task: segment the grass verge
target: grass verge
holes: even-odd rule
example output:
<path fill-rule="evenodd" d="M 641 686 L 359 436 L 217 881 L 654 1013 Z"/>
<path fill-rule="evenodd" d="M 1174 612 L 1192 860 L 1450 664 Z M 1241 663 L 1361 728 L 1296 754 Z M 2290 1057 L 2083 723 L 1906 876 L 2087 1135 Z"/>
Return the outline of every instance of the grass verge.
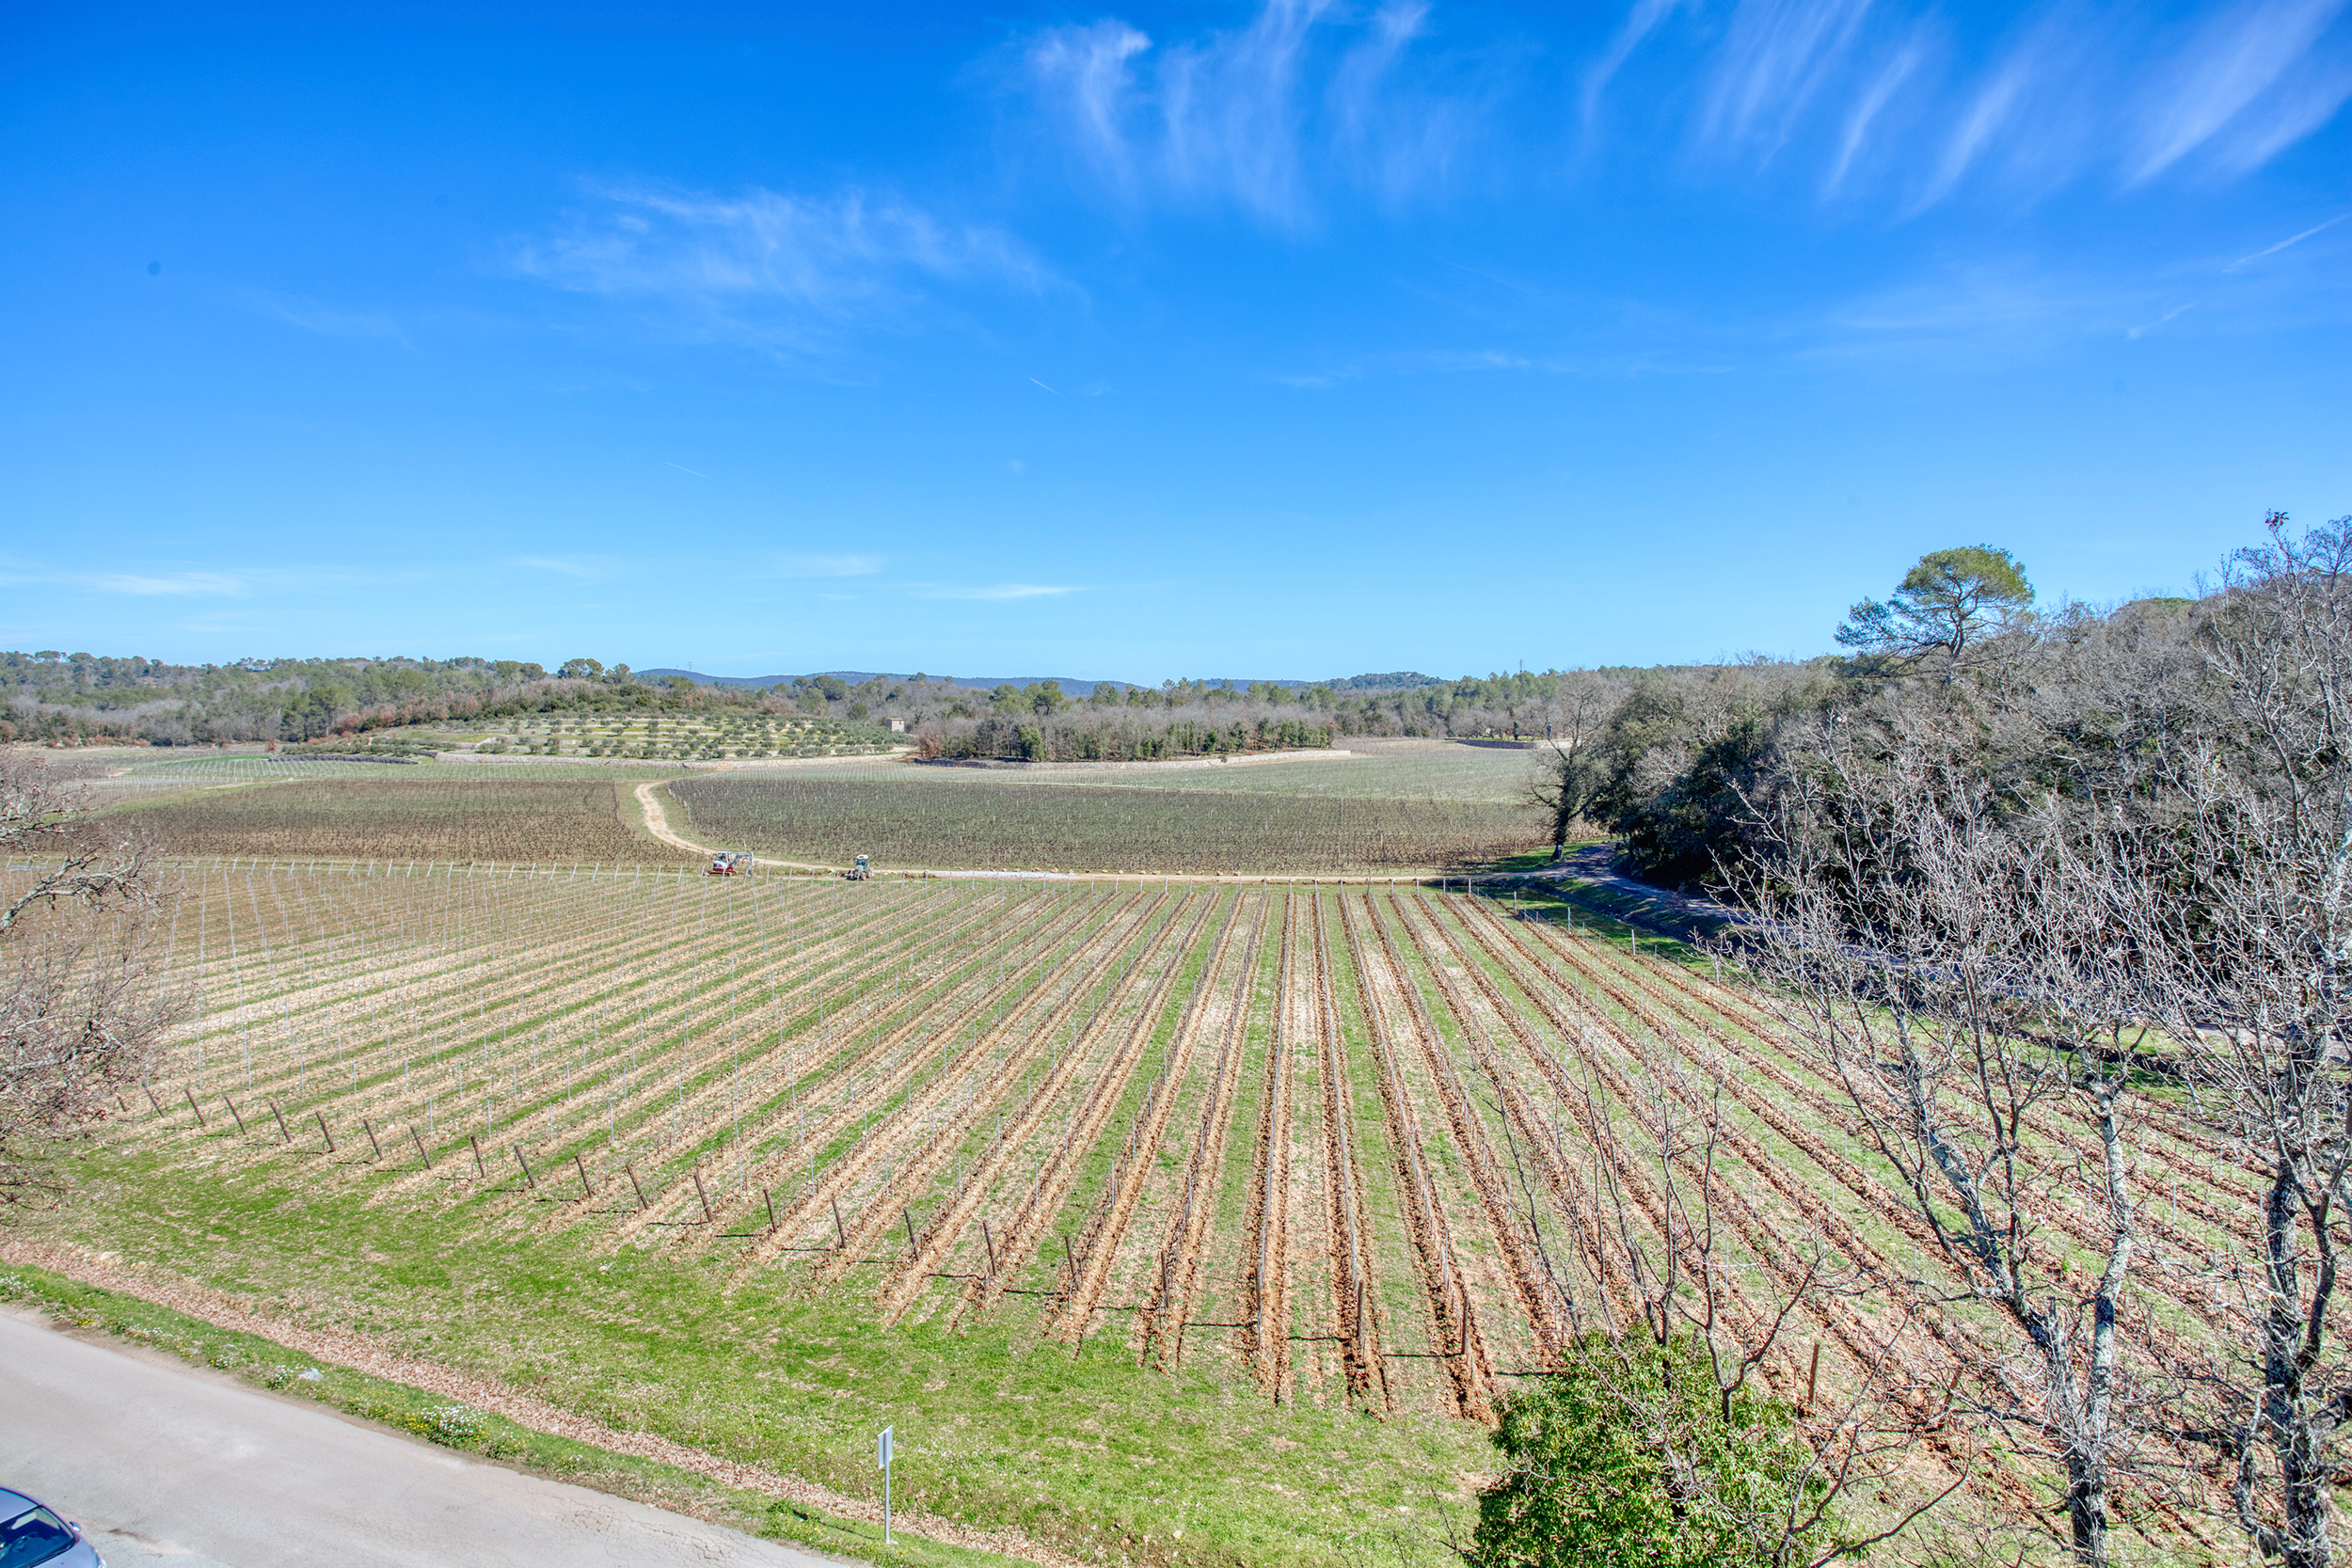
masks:
<path fill-rule="evenodd" d="M 160 1351 L 232 1374 L 243 1381 L 540 1476 L 626 1497 L 764 1538 L 857 1558 L 888 1568 L 1017 1568 L 1018 1560 L 924 1539 L 899 1528 L 887 1546 L 877 1525 L 722 1484 L 687 1470 L 533 1430 L 495 1414 L 451 1402 L 449 1397 L 319 1360 L 262 1337 L 228 1328 L 146 1300 L 77 1281 L 49 1270 L 20 1262 L 0 1268 L 0 1301 L 40 1309 L 66 1327 Z"/>
<path fill-rule="evenodd" d="M 1427 1415 L 1372 1419 L 1332 1403 L 1272 1403 L 1214 1353 L 1170 1374 L 1138 1369 L 1121 1333 L 1093 1337 L 1078 1349 L 1039 1340 L 1019 1302 L 961 1333 L 931 1321 L 882 1328 L 856 1285 L 812 1292 L 804 1265 L 759 1269 L 731 1283 L 731 1252 L 673 1258 L 657 1241 L 618 1246 L 583 1230 L 542 1231 L 524 1195 L 396 1196 L 305 1187 L 296 1172 L 174 1164 L 119 1145 L 73 1159 L 74 1205 L 21 1225 L 27 1236 L 151 1262 L 307 1330 L 348 1332 L 624 1433 L 643 1433 L 859 1500 L 879 1493 L 872 1434 L 886 1424 L 898 1431 L 898 1502 L 954 1527 L 1017 1534 L 1052 1551 L 1100 1563 L 1344 1565 L 1373 1555 L 1404 1568 L 1452 1561 L 1445 1544 L 1492 1465 L 1483 1427 Z"/>

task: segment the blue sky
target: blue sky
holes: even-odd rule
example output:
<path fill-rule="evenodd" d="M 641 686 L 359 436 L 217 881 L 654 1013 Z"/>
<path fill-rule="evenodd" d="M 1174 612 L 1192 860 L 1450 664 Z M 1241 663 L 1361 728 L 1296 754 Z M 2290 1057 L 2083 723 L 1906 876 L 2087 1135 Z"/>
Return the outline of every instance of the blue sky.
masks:
<path fill-rule="evenodd" d="M 2352 511 L 2352 15 L 2344 0 L 1971 6 L 1915 0 L 1650 0 L 1564 7 L 1444 3 L 875 9 L 466 6 L 0 8 L 0 645 L 200 659 L 317 653 L 574 657 L 749 674 L 840 667 L 1131 678 L 1506 669 L 1822 650 L 1845 607 L 1933 547 L 1983 541 L 2014 548 L 2047 600 L 2183 589 L 2280 507 L 2309 522 Z"/>

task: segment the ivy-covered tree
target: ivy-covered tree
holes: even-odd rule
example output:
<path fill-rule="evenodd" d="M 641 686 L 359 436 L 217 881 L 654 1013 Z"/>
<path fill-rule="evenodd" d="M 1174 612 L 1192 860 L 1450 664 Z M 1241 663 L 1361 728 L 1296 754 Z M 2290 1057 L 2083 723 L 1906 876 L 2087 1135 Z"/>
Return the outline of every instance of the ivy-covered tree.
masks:
<path fill-rule="evenodd" d="M 1617 1340 L 1594 1333 L 1579 1342 L 1565 1368 L 1503 1402 L 1492 1440 L 1509 1466 L 1482 1495 L 1469 1560 L 1474 1568 L 1810 1568 L 1853 1549 L 1831 1509 L 1835 1482 L 1799 1436 L 1791 1409 L 1745 1386 L 1723 1389 L 1703 1349 L 1688 1335 L 1663 1340 L 1638 1331 Z"/>

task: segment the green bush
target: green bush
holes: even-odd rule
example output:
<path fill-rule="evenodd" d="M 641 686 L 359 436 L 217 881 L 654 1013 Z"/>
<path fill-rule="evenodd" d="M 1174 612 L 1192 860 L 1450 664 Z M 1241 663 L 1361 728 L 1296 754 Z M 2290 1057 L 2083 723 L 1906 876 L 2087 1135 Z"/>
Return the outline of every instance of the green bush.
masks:
<path fill-rule="evenodd" d="M 1509 1462 L 1507 1472 L 1482 1493 L 1470 1561 L 1478 1568 L 1772 1568 L 1808 1563 L 1839 1544 L 1837 1521 L 1824 1510 L 1829 1486 L 1785 1404 L 1744 1391 L 1722 1395 L 1703 1347 L 1686 1335 L 1663 1343 L 1639 1333 L 1618 1343 L 1592 1334 L 1579 1342 L 1565 1370 L 1504 1402 L 1493 1441 Z"/>

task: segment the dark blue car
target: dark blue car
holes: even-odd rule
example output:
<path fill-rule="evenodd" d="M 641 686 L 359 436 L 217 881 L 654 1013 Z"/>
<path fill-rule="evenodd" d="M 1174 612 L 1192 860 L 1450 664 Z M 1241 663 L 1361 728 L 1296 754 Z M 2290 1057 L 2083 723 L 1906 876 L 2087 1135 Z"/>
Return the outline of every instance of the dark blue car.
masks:
<path fill-rule="evenodd" d="M 0 1568 L 31 1568 L 38 1563 L 58 1568 L 104 1568 L 103 1559 L 84 1537 L 78 1525 L 72 1524 L 27 1495 L 0 1487 Z"/>

